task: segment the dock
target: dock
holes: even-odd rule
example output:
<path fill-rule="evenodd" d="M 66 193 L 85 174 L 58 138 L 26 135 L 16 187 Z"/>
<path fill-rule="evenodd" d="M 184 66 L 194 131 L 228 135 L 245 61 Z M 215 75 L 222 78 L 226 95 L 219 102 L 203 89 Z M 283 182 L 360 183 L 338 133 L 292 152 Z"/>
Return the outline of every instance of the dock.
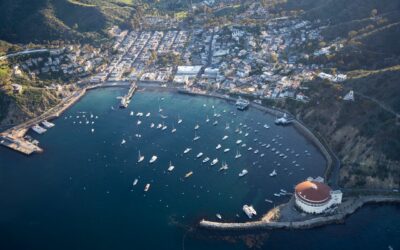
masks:
<path fill-rule="evenodd" d="M 137 88 L 137 85 L 135 81 L 132 82 L 127 94 L 126 95 L 122 97 L 120 104 L 120 108 L 127 108 L 131 100 L 131 99 Z"/>
<path fill-rule="evenodd" d="M 10 135 L 0 135 L 0 144 L 4 146 L 26 155 L 30 155 L 35 152 L 39 153 L 43 152 L 43 149 L 42 149 L 36 145 L 26 140 L 25 140 L 21 137 L 14 136 Z"/>

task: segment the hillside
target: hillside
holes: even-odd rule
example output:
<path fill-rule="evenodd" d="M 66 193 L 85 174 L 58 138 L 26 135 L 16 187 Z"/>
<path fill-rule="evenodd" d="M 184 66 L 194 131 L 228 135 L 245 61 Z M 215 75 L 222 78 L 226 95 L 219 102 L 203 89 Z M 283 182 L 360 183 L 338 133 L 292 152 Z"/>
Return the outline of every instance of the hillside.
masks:
<path fill-rule="evenodd" d="M 49 40 L 62 39 L 96 39 L 103 35 L 106 28 L 113 24 L 126 25 L 130 25 L 129 20 L 137 18 L 136 11 L 139 7 L 134 7 L 130 1 L 124 0 L 107 1 L 105 0 L 88 0 L 84 1 L 70 0 L 38 0 L 27 3 L 22 0 L 4 0 L 0 2 L 0 40 L 4 40 L 12 43 L 42 43 Z"/>

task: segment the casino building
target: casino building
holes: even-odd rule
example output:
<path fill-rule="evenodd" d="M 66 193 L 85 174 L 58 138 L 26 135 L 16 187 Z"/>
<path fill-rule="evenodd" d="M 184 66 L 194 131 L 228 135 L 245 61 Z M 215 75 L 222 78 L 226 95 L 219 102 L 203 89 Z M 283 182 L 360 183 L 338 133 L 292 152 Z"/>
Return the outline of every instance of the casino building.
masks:
<path fill-rule="evenodd" d="M 320 177 L 314 179 L 310 177 L 305 181 L 300 183 L 295 187 L 295 203 L 298 208 L 307 213 L 319 214 L 325 212 L 329 208 L 342 202 L 342 191 L 338 190 L 333 191 L 329 186 L 324 183 L 324 179 Z"/>

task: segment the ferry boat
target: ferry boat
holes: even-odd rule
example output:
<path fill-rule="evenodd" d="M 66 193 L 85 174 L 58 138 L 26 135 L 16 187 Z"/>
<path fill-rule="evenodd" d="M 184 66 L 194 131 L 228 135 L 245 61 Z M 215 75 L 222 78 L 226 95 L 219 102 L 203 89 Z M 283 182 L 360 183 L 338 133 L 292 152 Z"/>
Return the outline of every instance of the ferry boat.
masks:
<path fill-rule="evenodd" d="M 226 134 L 222 139 L 222 140 L 226 140 L 228 137 Z"/>
<path fill-rule="evenodd" d="M 154 155 L 153 155 L 150 160 L 149 163 L 154 163 L 157 159 L 158 157 Z"/>
<path fill-rule="evenodd" d="M 144 191 L 147 192 L 149 190 L 150 186 L 149 182 L 148 184 L 145 185 Z"/>
<path fill-rule="evenodd" d="M 224 153 L 226 153 L 230 151 L 230 148 L 226 148 L 225 150 L 224 148 Z"/>
<path fill-rule="evenodd" d="M 144 159 L 144 155 L 143 157 L 140 153 L 140 151 L 139 149 L 138 156 L 138 163 L 142 162 Z"/>
<path fill-rule="evenodd" d="M 253 206 L 244 205 L 243 208 L 244 213 L 251 219 L 252 219 L 252 217 L 257 215 L 257 213 L 255 209 L 254 210 Z"/>
<path fill-rule="evenodd" d="M 276 176 L 277 174 L 276 170 L 274 169 L 270 174 L 269 173 L 270 177 Z"/>
<path fill-rule="evenodd" d="M 235 104 L 237 108 L 237 109 L 242 111 L 248 108 L 248 107 L 250 103 L 249 101 L 244 99 L 240 97 L 239 97 L 236 102 Z"/>
<path fill-rule="evenodd" d="M 212 160 L 214 161 L 211 162 L 211 166 L 212 166 L 218 163 L 218 159 L 216 158 Z"/>
<path fill-rule="evenodd" d="M 169 172 L 173 171 L 174 167 L 175 168 L 172 164 L 170 160 L 168 170 Z"/>
<path fill-rule="evenodd" d="M 217 150 L 221 148 L 222 147 L 221 144 L 218 144 L 216 147 Z"/>
<path fill-rule="evenodd" d="M 134 186 L 136 186 L 138 182 L 138 179 L 135 179 L 132 184 Z"/>
<path fill-rule="evenodd" d="M 238 150 L 237 151 L 235 157 L 235 159 L 237 159 L 241 157 L 242 156 Z"/>
<path fill-rule="evenodd" d="M 183 153 L 185 154 L 191 151 L 193 149 L 189 148 L 186 148 Z"/>
<path fill-rule="evenodd" d="M 203 153 L 201 152 L 197 154 L 196 157 L 197 158 L 199 158 L 203 156 Z"/>
<path fill-rule="evenodd" d="M 202 162 L 205 163 L 209 161 L 210 159 L 211 158 L 207 157 L 205 159 L 204 158 Z"/>
<path fill-rule="evenodd" d="M 246 175 L 247 173 L 248 175 L 248 170 L 247 169 L 243 169 L 241 172 L 240 174 L 239 172 L 239 177 L 242 177 Z"/>
<path fill-rule="evenodd" d="M 43 126 L 47 128 L 51 128 L 55 126 L 55 124 L 47 121 L 48 120 L 43 120 L 45 121 L 42 121 Z"/>
<path fill-rule="evenodd" d="M 188 172 L 186 175 L 185 173 L 185 178 L 187 178 L 191 176 L 192 174 L 193 176 L 193 171 Z"/>
<path fill-rule="evenodd" d="M 42 134 L 46 132 L 48 130 L 38 125 L 34 125 L 31 129 L 35 132 L 39 134 Z"/>

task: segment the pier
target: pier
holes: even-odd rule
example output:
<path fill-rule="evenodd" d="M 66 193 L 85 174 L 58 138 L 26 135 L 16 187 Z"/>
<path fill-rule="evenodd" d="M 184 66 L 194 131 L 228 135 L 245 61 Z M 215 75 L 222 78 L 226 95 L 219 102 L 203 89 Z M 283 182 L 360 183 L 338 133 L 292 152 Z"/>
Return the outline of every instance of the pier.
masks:
<path fill-rule="evenodd" d="M 129 104 L 131 99 L 137 88 L 137 85 L 135 81 L 132 82 L 127 94 L 126 95 L 122 97 L 120 104 L 120 108 L 127 108 Z"/>

